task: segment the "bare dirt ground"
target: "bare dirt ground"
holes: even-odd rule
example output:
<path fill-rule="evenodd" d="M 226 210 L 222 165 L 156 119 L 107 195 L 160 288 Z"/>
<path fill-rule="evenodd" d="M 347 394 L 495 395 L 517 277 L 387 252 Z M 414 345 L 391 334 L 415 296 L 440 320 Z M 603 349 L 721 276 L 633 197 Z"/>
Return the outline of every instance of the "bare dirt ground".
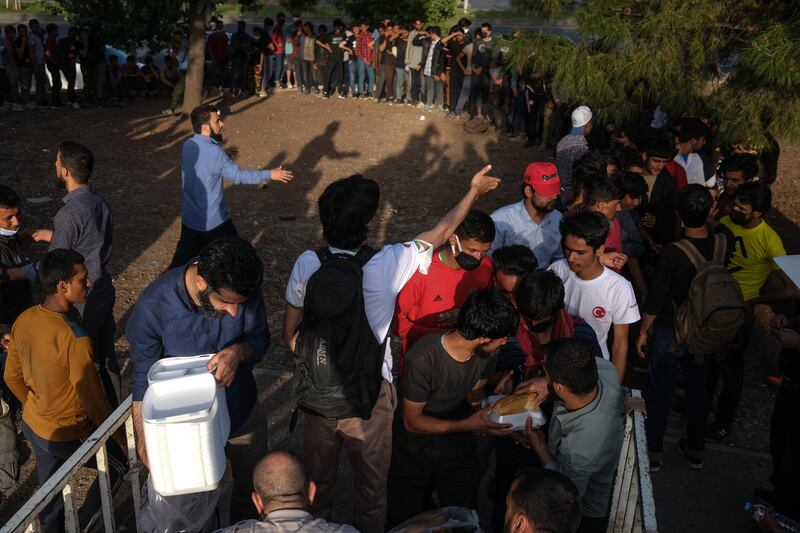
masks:
<path fill-rule="evenodd" d="M 226 150 L 238 150 L 237 163 L 246 168 L 272 168 L 281 165 L 293 171 L 296 179 L 288 185 L 274 183 L 263 189 L 246 186 L 229 187 L 225 194 L 239 233 L 255 245 L 266 266 L 264 290 L 273 342 L 260 367 L 268 371 L 291 370 L 291 355 L 280 343 L 284 288 L 296 255 L 322 243 L 316 211 L 316 199 L 329 182 L 358 172 L 381 183 L 382 203 L 370 237 L 375 244 L 411 238 L 437 221 L 465 192 L 471 175 L 487 163 L 494 164 L 494 173 L 505 180 L 500 189 L 477 205 L 486 212 L 517 200 L 522 173 L 528 162 L 549 157 L 495 133 L 473 136 L 462 132 L 462 123 L 434 113 L 421 120 L 420 111 L 404 106 L 377 105 L 373 102 L 306 97 L 294 92 L 282 92 L 267 100 L 252 99 L 222 102 Z M 164 270 L 171 259 L 180 229 L 180 147 L 191 133 L 188 121 L 158 116 L 163 103 L 142 101 L 124 108 L 16 113 L 3 115 L 0 139 L 0 182 L 9 185 L 26 198 L 48 196 L 53 200 L 40 204 L 23 202 L 25 228 L 49 227 L 54 213 L 61 205 L 61 193 L 55 186 L 53 165 L 59 142 L 72 139 L 91 147 L 96 157 L 93 183 L 113 207 L 115 218 L 115 240 L 111 268 L 117 290 L 118 352 L 125 365 L 128 354 L 123 325 L 141 290 Z M 748 358 L 746 389 L 730 446 L 762 453 L 768 452 L 769 421 L 775 390 L 764 385 L 764 378 L 776 370 L 777 343 L 759 329 Z M 777 208 L 771 219 L 783 237 L 791 254 L 800 252 L 800 235 L 794 222 L 800 215 L 800 188 L 795 180 L 800 151 L 785 147 L 781 162 L 780 177 L 774 188 Z M 37 485 L 30 459 L 23 469 L 20 488 L 6 505 L 0 505 L 0 523 L 5 521 Z M 629 375 L 630 381 L 643 386 L 645 377 L 638 362 Z M 683 424 L 675 418 L 670 425 L 678 437 Z M 760 311 L 762 323 L 769 319 L 769 309 Z"/>

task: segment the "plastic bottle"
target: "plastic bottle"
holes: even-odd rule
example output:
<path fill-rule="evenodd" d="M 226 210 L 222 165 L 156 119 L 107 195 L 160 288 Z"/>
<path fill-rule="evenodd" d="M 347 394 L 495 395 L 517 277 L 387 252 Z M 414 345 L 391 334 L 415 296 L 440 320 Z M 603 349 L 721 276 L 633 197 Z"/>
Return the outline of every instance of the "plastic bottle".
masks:
<path fill-rule="evenodd" d="M 754 504 L 747 502 L 744 507 L 744 510 L 749 513 L 755 522 L 761 522 L 764 518 L 766 514 L 766 509 L 764 505 L 758 504 Z"/>

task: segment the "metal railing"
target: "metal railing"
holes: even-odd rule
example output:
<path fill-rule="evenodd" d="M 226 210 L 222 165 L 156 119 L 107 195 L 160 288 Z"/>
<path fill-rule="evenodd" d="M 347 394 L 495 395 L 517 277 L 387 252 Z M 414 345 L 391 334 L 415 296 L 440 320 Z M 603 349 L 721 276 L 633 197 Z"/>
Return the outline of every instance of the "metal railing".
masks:
<path fill-rule="evenodd" d="M 68 533 L 79 532 L 79 527 L 72 487 L 70 483 L 72 476 L 94 456 L 97 464 L 103 521 L 106 533 L 112 533 L 116 531 L 107 452 L 105 444 L 119 427 L 125 424 L 127 445 L 127 454 L 132 468 L 127 477 L 130 479 L 137 532 L 141 533 L 139 522 L 139 516 L 141 489 L 136 467 L 137 459 L 132 412 L 132 397 L 128 396 L 122 403 L 51 477 L 43 483 L 35 493 L 0 530 L 1 533 L 39 532 L 38 514 L 59 494 L 63 498 L 65 511 L 66 529 Z"/>
<path fill-rule="evenodd" d="M 657 527 L 653 489 L 649 469 L 649 461 L 645 431 L 645 414 L 641 391 L 633 389 L 630 396 L 630 413 L 626 415 L 626 423 L 623 444 L 619 459 L 613 492 L 609 523 L 607 533 L 657 533 Z"/>

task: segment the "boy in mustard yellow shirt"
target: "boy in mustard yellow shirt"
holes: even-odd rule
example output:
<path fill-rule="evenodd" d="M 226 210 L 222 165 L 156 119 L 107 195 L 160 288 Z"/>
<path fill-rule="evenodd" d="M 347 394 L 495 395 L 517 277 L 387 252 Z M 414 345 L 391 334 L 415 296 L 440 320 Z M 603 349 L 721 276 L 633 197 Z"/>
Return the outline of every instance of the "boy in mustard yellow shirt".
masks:
<path fill-rule="evenodd" d="M 771 207 L 772 194 L 769 188 L 756 183 L 749 183 L 737 188 L 733 210 L 719 221 L 733 233 L 735 246 L 728 269 L 739 284 L 752 319 L 753 305 L 787 301 L 796 298 L 795 286 L 775 262 L 773 258 L 786 255 L 781 238 L 763 219 Z M 720 372 L 724 382 L 719 396 L 715 421 L 708 429 L 706 439 L 713 441 L 719 441 L 729 436 L 733 419 L 742 393 L 744 370 L 744 353 L 752 332 L 753 320 L 748 320 L 739 335 L 735 346 L 722 362 Z M 760 296 L 761 288 L 773 272 L 782 285 L 782 290 Z M 716 379 L 712 379 L 712 393 L 716 388 Z"/>
<path fill-rule="evenodd" d="M 75 251 L 58 249 L 48 253 L 41 262 L 39 273 L 46 296 L 44 302 L 23 312 L 13 324 L 4 376 L 7 385 L 23 406 L 23 431 L 35 454 L 39 484 L 43 483 L 58 470 L 91 434 L 113 412 L 102 386 L 92 358 L 92 342 L 87 332 L 69 316 L 74 304 L 84 302 L 92 284 L 82 256 Z M 107 444 L 112 488 L 118 487 L 127 468 L 125 455 L 122 451 L 127 446 L 124 435 L 120 429 Z M 78 514 L 81 531 L 99 518 L 100 498 L 98 483 L 95 479 Z M 43 532 L 62 531 L 64 527 L 64 506 L 61 498 L 56 498 L 39 514 Z"/>

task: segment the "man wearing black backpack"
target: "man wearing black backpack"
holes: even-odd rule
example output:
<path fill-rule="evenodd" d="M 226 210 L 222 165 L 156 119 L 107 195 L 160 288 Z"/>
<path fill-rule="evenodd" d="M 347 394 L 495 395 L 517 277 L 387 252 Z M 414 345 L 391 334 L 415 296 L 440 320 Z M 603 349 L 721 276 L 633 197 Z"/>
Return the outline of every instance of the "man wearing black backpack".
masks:
<path fill-rule="evenodd" d="M 681 451 L 688 457 L 690 469 L 703 469 L 704 434 L 709 407 L 706 386 L 709 359 L 689 352 L 687 346 L 673 342 L 679 322 L 674 316 L 682 316 L 683 306 L 693 289 L 692 282 L 705 262 L 717 261 L 724 267 L 729 261 L 733 252 L 733 235 L 723 226 L 717 226 L 717 233 L 710 233 L 706 225 L 713 203 L 711 195 L 703 185 L 691 184 L 680 190 L 677 196 L 677 212 L 685 227 L 685 239 L 664 247 L 659 257 L 657 270 L 652 280 L 644 307 L 644 314 L 636 346 L 640 357 L 649 356 L 649 374 L 646 395 L 647 412 L 646 429 L 650 459 L 650 472 L 657 472 L 660 468 L 663 452 L 663 440 L 667 422 L 668 404 L 673 391 L 674 379 L 678 364 L 682 367 L 689 406 L 688 413 L 687 438 L 680 442 Z M 740 295 L 738 303 L 743 313 L 743 303 Z M 698 251 L 702 258 L 702 263 L 697 256 Z"/>
<path fill-rule="evenodd" d="M 387 515 L 386 483 L 391 456 L 392 422 L 397 400 L 392 378 L 392 356 L 387 342 L 397 294 L 417 270 L 426 271 L 433 251 L 447 241 L 479 197 L 498 186 L 500 180 L 487 175 L 492 166 L 487 166 L 472 178 L 470 189 L 462 200 L 431 229 L 404 243 L 385 245 L 377 252 L 364 245 L 370 224 L 380 204 L 378 184 L 357 174 L 328 185 L 317 203 L 327 247 L 302 253 L 294 265 L 286 290 L 287 307 L 284 319 L 283 340 L 296 355 L 295 384 L 298 407 L 304 411 L 304 458 L 319 489 L 311 511 L 318 517 L 329 517 L 335 489 L 338 461 L 342 444 L 346 445 L 354 472 L 354 511 L 356 528 L 366 533 L 383 532 Z"/>

